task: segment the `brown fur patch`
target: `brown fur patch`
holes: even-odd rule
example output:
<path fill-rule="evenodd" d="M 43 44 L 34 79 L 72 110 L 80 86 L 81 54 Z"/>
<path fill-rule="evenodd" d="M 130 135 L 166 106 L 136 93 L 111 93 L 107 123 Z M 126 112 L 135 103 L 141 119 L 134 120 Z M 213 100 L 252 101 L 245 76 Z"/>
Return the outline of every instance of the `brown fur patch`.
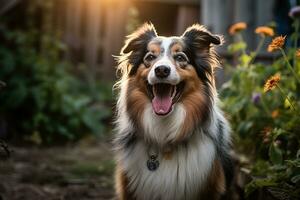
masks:
<path fill-rule="evenodd" d="M 160 43 L 156 42 L 151 42 L 153 43 L 150 42 L 148 46 L 148 50 L 156 55 L 159 55 L 161 51 Z"/>
<path fill-rule="evenodd" d="M 201 199 L 205 199 L 216 200 L 220 199 L 223 194 L 224 194 L 226 189 L 225 188 L 226 184 L 224 172 L 220 161 L 217 158 L 213 164 L 212 169 L 212 170 L 208 178 L 206 187 L 203 188 L 199 198 Z"/>
<path fill-rule="evenodd" d="M 210 182 L 212 186 L 214 186 L 217 193 L 222 194 L 225 192 L 225 186 L 226 186 L 225 182 L 225 177 L 223 169 L 221 162 L 217 159 L 216 159 L 214 163 L 213 169 L 209 178 L 209 182 Z"/>
<path fill-rule="evenodd" d="M 164 152 L 163 154 L 163 158 L 166 160 L 171 160 L 172 158 L 172 152 Z"/>
<path fill-rule="evenodd" d="M 141 64 L 138 69 L 136 75 L 129 78 L 128 82 L 127 95 L 128 99 L 127 100 L 127 110 L 134 123 L 139 127 L 141 127 L 141 121 L 143 116 L 144 108 L 145 110 L 145 105 L 151 101 L 148 96 L 147 91 L 146 79 L 149 72 L 150 68 L 146 68 L 144 64 Z"/>
<path fill-rule="evenodd" d="M 174 149 L 170 146 L 166 146 L 163 151 L 163 158 L 166 160 L 171 160 L 172 159 L 173 151 Z"/>
<path fill-rule="evenodd" d="M 185 108 L 186 112 L 186 119 L 181 131 L 176 140 L 179 142 L 185 139 L 188 135 L 195 127 L 199 122 L 204 122 L 205 114 L 209 112 L 210 102 L 209 97 L 205 93 L 204 89 L 204 85 L 197 75 L 196 70 L 191 65 L 187 65 L 185 69 L 177 68 L 177 70 L 185 84 L 184 90 L 182 94 L 181 100 L 180 100 Z"/>
<path fill-rule="evenodd" d="M 119 165 L 116 166 L 115 175 L 115 189 L 117 197 L 118 200 L 131 200 L 133 199 L 131 194 L 129 193 L 128 188 L 128 179 Z"/>
<path fill-rule="evenodd" d="M 182 52 L 183 51 L 183 47 L 181 43 L 177 42 L 173 44 L 171 48 L 171 54 L 173 54 L 177 52 Z"/>

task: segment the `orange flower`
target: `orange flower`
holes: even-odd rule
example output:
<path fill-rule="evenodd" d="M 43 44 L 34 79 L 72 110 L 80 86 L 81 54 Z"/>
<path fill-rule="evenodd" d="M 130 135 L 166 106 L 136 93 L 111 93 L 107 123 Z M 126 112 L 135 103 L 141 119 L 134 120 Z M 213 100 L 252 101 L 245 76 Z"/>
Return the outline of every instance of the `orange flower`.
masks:
<path fill-rule="evenodd" d="M 284 36 L 279 36 L 275 38 L 274 38 L 271 43 L 272 44 L 269 44 L 268 48 L 268 52 L 272 52 L 281 48 L 282 48 L 285 42 L 285 40 L 286 36 L 282 37 Z"/>
<path fill-rule="evenodd" d="M 300 49 L 297 49 L 296 54 L 296 58 L 300 59 Z"/>
<path fill-rule="evenodd" d="M 232 35 L 233 35 L 247 28 L 247 24 L 244 22 L 240 22 L 233 24 L 229 29 L 229 34 Z"/>
<path fill-rule="evenodd" d="M 279 110 L 277 109 L 273 111 L 272 111 L 271 115 L 273 119 L 277 118 L 279 115 Z"/>
<path fill-rule="evenodd" d="M 255 33 L 258 34 L 260 34 L 262 36 L 270 36 L 270 37 L 274 36 L 274 30 L 272 28 L 265 26 L 259 26 L 261 27 L 257 27 L 255 30 Z"/>
<path fill-rule="evenodd" d="M 269 78 L 266 82 L 264 86 L 264 92 L 269 92 L 267 91 L 272 90 L 276 87 L 280 80 L 280 76 L 279 74 L 275 74 L 275 75 Z"/>

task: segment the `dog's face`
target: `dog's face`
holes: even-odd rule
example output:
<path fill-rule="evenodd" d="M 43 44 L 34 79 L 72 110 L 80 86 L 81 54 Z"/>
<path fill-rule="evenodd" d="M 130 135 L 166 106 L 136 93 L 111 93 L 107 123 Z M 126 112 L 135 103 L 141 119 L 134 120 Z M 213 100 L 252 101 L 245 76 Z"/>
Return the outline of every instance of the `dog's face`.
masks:
<path fill-rule="evenodd" d="M 153 25 L 149 24 L 145 25 L 129 36 L 127 41 L 121 52 L 120 61 L 126 63 L 120 66 L 128 70 L 123 75 L 127 76 L 128 81 L 127 96 L 127 110 L 131 117 L 137 121 L 142 117 L 146 105 L 152 103 L 153 114 L 161 117 L 170 115 L 177 105 L 183 105 L 186 113 L 186 122 L 182 128 L 182 132 L 190 130 L 194 125 L 207 119 L 209 115 L 210 109 L 213 103 L 214 87 L 213 69 L 218 62 L 212 45 L 221 44 L 220 37 L 213 35 L 200 25 L 195 25 L 187 29 L 181 37 L 162 37 L 157 35 Z"/>

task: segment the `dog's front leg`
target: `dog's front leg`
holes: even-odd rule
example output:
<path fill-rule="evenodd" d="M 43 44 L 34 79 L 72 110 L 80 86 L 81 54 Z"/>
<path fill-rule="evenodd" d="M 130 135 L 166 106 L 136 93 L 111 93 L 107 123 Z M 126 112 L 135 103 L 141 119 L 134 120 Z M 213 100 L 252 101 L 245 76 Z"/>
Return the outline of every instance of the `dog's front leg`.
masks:
<path fill-rule="evenodd" d="M 135 199 L 132 194 L 130 194 L 128 187 L 128 179 L 126 175 L 119 164 L 117 164 L 116 169 L 115 180 L 116 178 L 115 183 L 117 199 L 120 200 L 133 200 Z"/>

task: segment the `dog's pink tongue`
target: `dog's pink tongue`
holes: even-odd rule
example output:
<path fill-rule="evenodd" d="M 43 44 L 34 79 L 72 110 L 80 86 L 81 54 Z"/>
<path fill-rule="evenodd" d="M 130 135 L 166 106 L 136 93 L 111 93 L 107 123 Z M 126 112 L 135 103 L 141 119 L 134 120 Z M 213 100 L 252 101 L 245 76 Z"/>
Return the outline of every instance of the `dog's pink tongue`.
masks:
<path fill-rule="evenodd" d="M 152 101 L 152 105 L 154 110 L 156 114 L 160 115 L 164 115 L 170 112 L 172 104 L 172 98 L 169 96 L 165 96 L 161 97 L 155 96 Z"/>

